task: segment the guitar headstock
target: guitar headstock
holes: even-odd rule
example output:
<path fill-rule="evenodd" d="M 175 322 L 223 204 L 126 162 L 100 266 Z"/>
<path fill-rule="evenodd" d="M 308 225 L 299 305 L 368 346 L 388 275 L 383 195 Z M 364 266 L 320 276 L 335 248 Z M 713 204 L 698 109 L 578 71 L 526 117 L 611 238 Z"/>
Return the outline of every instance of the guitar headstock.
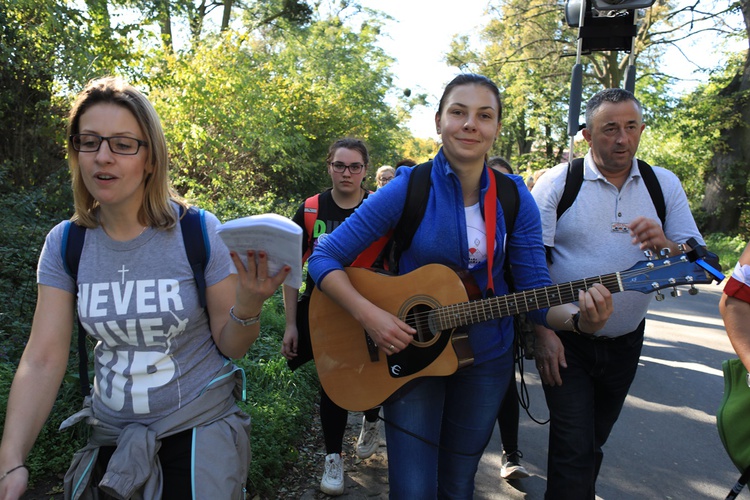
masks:
<path fill-rule="evenodd" d="M 699 292 L 693 285 L 700 284 L 720 283 L 724 279 L 724 275 L 716 267 L 720 268 L 717 256 L 696 245 L 690 252 L 675 256 L 664 255 L 639 262 L 626 271 L 620 273 L 623 289 L 637 291 L 644 293 L 657 292 L 656 300 L 663 300 L 664 295 L 657 291 L 667 288 L 672 288 L 671 295 L 677 297 L 679 293 L 676 287 L 683 285 L 690 286 L 689 294 L 693 295 Z"/>

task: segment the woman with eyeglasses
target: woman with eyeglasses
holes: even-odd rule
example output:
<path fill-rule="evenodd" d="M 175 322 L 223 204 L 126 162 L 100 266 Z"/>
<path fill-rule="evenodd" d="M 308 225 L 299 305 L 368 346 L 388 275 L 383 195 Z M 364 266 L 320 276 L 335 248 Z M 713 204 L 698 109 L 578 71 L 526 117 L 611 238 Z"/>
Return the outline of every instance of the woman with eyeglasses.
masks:
<path fill-rule="evenodd" d="M 90 82 L 77 98 L 70 113 L 68 153 L 76 214 L 49 231 L 39 260 L 37 306 L 29 338 L 11 388 L 0 452 L 0 499 L 18 499 L 27 488 L 28 469 L 23 465 L 54 403 L 68 363 L 75 304 L 82 326 L 95 341 L 93 386 L 75 420 L 89 426 L 90 440 L 76 455 L 65 480 L 66 498 L 243 498 L 249 463 L 249 418 L 235 403 L 234 391 L 244 389 L 240 370 L 229 359 L 242 357 L 258 337 L 261 306 L 290 273 L 287 267 L 274 276 L 269 275 L 267 254 L 247 249 L 247 268 L 237 254 L 231 253 L 216 234 L 217 218 L 206 211 L 204 218 L 210 249 L 204 271 L 206 308 L 200 305 L 200 289 L 188 260 L 179 219 L 189 207 L 169 186 L 167 146 L 158 115 L 146 96 L 119 78 L 103 78 Z M 67 271 L 63 256 L 64 235 L 72 223 L 85 229 L 76 278 Z"/>
<path fill-rule="evenodd" d="M 369 153 L 363 141 L 353 138 L 343 138 L 330 145 L 326 159 L 327 170 L 332 182 L 332 187 L 308 199 L 300 206 L 293 219 L 303 230 L 303 246 L 301 250 L 303 259 L 361 205 L 370 193 L 362 186 L 369 164 Z M 320 417 L 326 450 L 324 469 L 320 487 L 321 491 L 331 496 L 344 494 L 344 483 L 342 455 L 344 434 L 349 412 L 333 403 L 321 386 Z M 286 326 L 281 353 L 287 358 L 290 368 L 294 369 L 312 359 L 308 318 L 309 299 L 315 285 L 308 273 L 304 294 L 298 298 L 298 290 L 287 285 L 283 286 L 286 320 Z M 379 442 L 379 431 L 378 408 L 366 412 L 357 446 L 357 453 L 360 458 L 367 458 L 375 452 Z M 305 213 L 316 213 L 312 227 L 305 219 Z"/>
<path fill-rule="evenodd" d="M 469 274 L 485 298 L 492 281 L 496 296 L 509 293 L 503 270 L 507 250 L 516 289 L 525 290 L 550 285 L 538 209 L 519 177 L 514 176 L 519 202 L 513 231 L 507 235 L 502 208 L 493 184 L 495 177 L 484 161 L 500 131 L 501 105 L 499 90 L 491 80 L 479 75 L 461 74 L 446 86 L 435 116 L 435 125 L 443 144 L 433 161 L 430 173 L 431 184 L 424 214 L 410 244 L 398 261 L 399 278 L 389 278 L 407 286 L 409 273 L 429 264 L 442 264 Z M 513 328 L 510 316 L 467 325 L 467 332 L 474 362 L 446 376 L 417 377 L 400 387 L 383 405 L 388 454 L 390 499 L 430 498 L 472 499 L 474 491 L 474 477 L 482 454 L 491 435 L 498 411 L 513 371 Z M 393 356 L 414 347 L 416 330 L 394 314 L 375 305 L 355 288 L 343 268 L 352 257 L 395 227 L 402 214 L 413 168 L 400 168 L 388 188 L 377 192 L 316 248 L 309 261 L 308 269 L 319 289 L 360 323 L 378 348 L 380 357 Z M 535 322 L 560 326 L 576 320 L 587 333 L 601 328 L 611 312 L 611 297 L 606 288 L 598 285 L 577 294 L 579 305 L 567 304 L 530 313 Z M 421 295 L 414 297 L 419 303 L 455 283 L 432 282 L 430 277 L 419 273 L 413 281 L 423 285 Z M 383 284 L 376 294 L 397 295 L 399 290 Z M 390 370 L 411 368 L 402 356 Z M 496 219 L 491 231 L 485 221 Z M 432 317 L 437 324 L 444 319 Z"/>
<path fill-rule="evenodd" d="M 395 169 L 391 166 L 387 165 L 383 165 L 377 169 L 376 174 L 376 181 L 378 189 L 383 187 L 395 177 Z"/>

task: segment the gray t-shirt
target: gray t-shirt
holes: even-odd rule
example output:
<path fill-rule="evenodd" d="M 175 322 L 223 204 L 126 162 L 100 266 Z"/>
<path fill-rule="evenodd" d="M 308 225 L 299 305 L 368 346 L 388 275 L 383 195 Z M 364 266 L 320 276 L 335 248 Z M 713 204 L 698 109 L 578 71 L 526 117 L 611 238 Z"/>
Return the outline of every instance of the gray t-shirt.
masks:
<path fill-rule="evenodd" d="M 549 266 L 553 282 L 560 283 L 626 270 L 638 262 L 646 259 L 639 246 L 632 243 L 632 238 L 625 226 L 640 215 L 660 222 L 649 193 L 634 158 L 630 176 L 619 190 L 601 174 L 588 153 L 584 160 L 584 181 L 574 202 L 557 221 L 557 206 L 564 190 L 568 163 L 556 166 L 539 178 L 531 192 L 541 212 L 544 245 L 552 247 L 553 264 Z M 685 243 L 691 236 L 704 244 L 691 213 L 685 193 L 677 176 L 663 168 L 653 167 L 664 195 L 666 210 L 665 236 L 675 243 Z M 613 295 L 614 311 L 604 328 L 596 334 L 616 337 L 633 331 L 645 317 L 652 295 L 633 291 L 626 291 Z"/>
<path fill-rule="evenodd" d="M 87 230 L 80 260 L 77 285 L 64 269 L 61 252 L 64 222 L 54 227 L 47 236 L 38 265 L 37 283 L 77 293 L 78 314 L 88 334 L 96 339 L 93 409 L 96 416 L 114 425 L 136 422 L 147 425 L 171 413 L 194 399 L 226 362 L 211 337 L 207 314 L 200 306 L 195 281 L 187 258 L 179 223 L 171 230 L 147 229 L 135 239 L 125 242 L 113 241 L 100 227 Z M 228 249 L 216 234 L 217 217 L 206 212 L 206 228 L 210 245 L 210 255 L 205 272 L 206 283 L 209 287 L 228 277 L 232 271 Z"/>

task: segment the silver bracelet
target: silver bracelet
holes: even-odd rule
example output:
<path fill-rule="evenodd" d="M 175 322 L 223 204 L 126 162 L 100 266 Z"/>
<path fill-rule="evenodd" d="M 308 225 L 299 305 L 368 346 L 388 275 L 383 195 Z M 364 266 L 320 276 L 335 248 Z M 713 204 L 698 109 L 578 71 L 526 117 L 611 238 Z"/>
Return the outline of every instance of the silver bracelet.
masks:
<path fill-rule="evenodd" d="M 25 464 L 21 464 L 21 465 L 16 466 L 8 470 L 1 476 L 0 477 L 0 482 L 4 480 L 9 474 L 21 468 L 25 468 L 28 470 L 27 466 Z"/>
<path fill-rule="evenodd" d="M 260 313 L 256 316 L 245 319 L 241 319 L 237 317 L 234 313 L 234 305 L 229 310 L 230 318 L 234 321 L 238 323 L 243 327 L 250 326 L 259 322 L 260 318 Z"/>

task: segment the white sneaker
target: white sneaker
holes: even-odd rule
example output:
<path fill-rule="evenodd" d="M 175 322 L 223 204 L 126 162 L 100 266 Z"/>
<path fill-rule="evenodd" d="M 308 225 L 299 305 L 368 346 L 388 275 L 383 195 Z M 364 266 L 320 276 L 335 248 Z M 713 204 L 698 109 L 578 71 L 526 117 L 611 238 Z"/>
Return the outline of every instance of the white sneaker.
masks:
<path fill-rule="evenodd" d="M 343 495 L 344 491 L 344 486 L 343 465 L 341 456 L 336 453 L 325 456 L 325 470 L 320 485 L 320 490 L 324 493 L 333 496 Z"/>
<path fill-rule="evenodd" d="M 508 455 L 503 451 L 500 474 L 502 478 L 507 480 L 514 479 L 520 479 L 529 477 L 528 471 L 520 463 L 520 459 L 522 455 L 520 451 L 517 451 Z"/>
<path fill-rule="evenodd" d="M 377 449 L 380 443 L 380 431 L 381 421 L 379 418 L 374 422 L 368 422 L 364 416 L 361 431 L 357 440 L 356 447 L 356 454 L 361 459 L 366 459 L 373 455 Z"/>

